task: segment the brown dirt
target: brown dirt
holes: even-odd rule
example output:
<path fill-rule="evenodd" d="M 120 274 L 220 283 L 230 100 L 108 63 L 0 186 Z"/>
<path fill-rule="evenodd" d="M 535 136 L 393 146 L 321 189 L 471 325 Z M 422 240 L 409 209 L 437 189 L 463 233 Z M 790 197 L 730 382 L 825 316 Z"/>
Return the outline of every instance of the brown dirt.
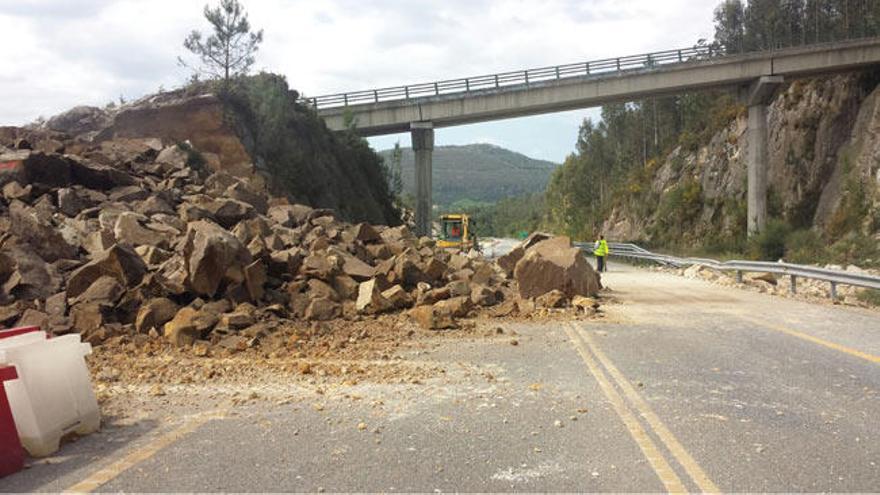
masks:
<path fill-rule="evenodd" d="M 484 315 L 459 321 L 459 329 L 438 331 L 421 329 L 402 314 L 381 316 L 357 321 L 340 320 L 323 323 L 291 321 L 254 347 L 240 351 L 232 351 L 213 346 L 201 357 L 194 347 L 177 348 L 163 339 L 141 339 L 129 336 L 114 337 L 95 349 L 88 360 L 103 414 L 121 420 L 196 408 L 201 410 L 221 408 L 257 401 L 292 402 L 335 394 L 345 394 L 358 385 L 422 384 L 433 379 L 446 377 L 447 371 L 442 364 L 415 360 L 409 357 L 453 339 L 494 338 L 501 333 L 510 334 L 501 328 L 511 322 L 586 319 L 604 317 L 602 311 L 589 316 L 570 308 L 553 310 L 539 309 L 528 317 L 495 318 Z M 498 345 L 510 345 L 507 339 L 500 339 Z"/>

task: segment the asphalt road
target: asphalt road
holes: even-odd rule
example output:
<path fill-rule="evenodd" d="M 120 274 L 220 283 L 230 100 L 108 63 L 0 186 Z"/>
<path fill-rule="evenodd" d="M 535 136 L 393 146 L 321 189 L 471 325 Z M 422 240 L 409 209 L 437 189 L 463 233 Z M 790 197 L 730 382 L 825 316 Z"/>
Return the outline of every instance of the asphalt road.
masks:
<path fill-rule="evenodd" d="M 133 491 L 692 491 L 880 492 L 880 396 L 880 312 L 808 303 L 737 290 L 663 274 L 613 266 L 605 280 L 621 303 L 607 306 L 607 317 L 595 322 L 505 323 L 503 336 L 442 340 L 434 348 L 404 357 L 442 365 L 445 375 L 419 384 L 374 385 L 363 384 L 282 404 L 257 404 L 220 411 L 194 411 L 174 422 L 117 427 L 67 446 L 54 461 L 35 464 L 26 471 L 0 481 L 0 491 L 66 490 Z"/>

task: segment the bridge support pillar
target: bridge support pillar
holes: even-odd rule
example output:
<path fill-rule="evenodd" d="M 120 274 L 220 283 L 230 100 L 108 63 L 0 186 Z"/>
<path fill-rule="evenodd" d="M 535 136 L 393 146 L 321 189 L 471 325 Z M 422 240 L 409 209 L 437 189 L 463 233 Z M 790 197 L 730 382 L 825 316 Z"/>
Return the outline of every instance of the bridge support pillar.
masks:
<path fill-rule="evenodd" d="M 783 81 L 782 76 L 763 76 L 750 87 L 746 96 L 748 108 L 747 151 L 748 181 L 747 202 L 748 211 L 747 226 L 749 237 L 765 230 L 767 215 L 767 185 L 768 139 L 767 108 L 776 90 Z"/>
<path fill-rule="evenodd" d="M 432 156 L 434 145 L 434 131 L 432 122 L 413 122 L 411 126 L 412 147 L 415 155 L 416 179 L 416 235 L 432 237 L 432 230 L 433 204 L 432 199 Z"/>

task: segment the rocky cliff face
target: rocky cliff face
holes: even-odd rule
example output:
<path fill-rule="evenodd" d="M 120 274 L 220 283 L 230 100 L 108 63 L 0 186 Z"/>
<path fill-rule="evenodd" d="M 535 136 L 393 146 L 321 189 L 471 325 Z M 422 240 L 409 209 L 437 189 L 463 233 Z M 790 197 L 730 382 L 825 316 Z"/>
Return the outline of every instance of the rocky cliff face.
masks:
<path fill-rule="evenodd" d="M 794 82 L 777 95 L 769 111 L 769 207 L 771 217 L 783 220 L 794 228 L 812 228 L 833 238 L 851 232 L 873 235 L 880 229 L 880 100 L 877 73 L 854 73 Z M 661 162 L 647 164 L 648 184 L 631 184 L 604 225 L 604 231 L 614 239 L 645 240 L 663 244 L 708 243 L 718 239 L 744 237 L 746 217 L 747 165 L 746 115 L 743 110 L 739 116 L 707 143 L 695 150 L 677 148 Z"/>

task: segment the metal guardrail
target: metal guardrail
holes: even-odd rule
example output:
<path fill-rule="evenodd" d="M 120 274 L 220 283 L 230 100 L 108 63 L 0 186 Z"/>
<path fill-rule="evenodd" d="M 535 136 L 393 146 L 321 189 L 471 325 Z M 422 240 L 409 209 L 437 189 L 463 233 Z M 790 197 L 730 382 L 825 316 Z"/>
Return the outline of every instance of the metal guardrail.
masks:
<path fill-rule="evenodd" d="M 636 70 L 642 70 L 662 66 L 692 62 L 722 56 L 727 53 L 724 47 L 717 44 L 712 44 L 650 53 L 555 66 L 417 84 L 319 96 L 305 99 L 307 103 L 317 109 L 345 107 L 352 105 L 378 103 L 387 101 L 404 100 L 454 94 L 464 94 L 477 91 L 492 90 L 517 86 L 527 87 L 531 84 L 549 81 L 596 76 L 596 77 Z"/>
<path fill-rule="evenodd" d="M 782 262 L 749 261 L 737 260 L 722 262 L 716 260 L 701 258 L 682 258 L 650 252 L 634 244 L 626 243 L 609 243 L 610 256 L 655 262 L 661 264 L 678 268 L 697 265 L 701 265 L 719 271 L 736 272 L 737 282 L 742 283 L 744 273 L 753 272 L 769 273 L 790 277 L 790 292 L 797 293 L 797 278 L 813 279 L 828 282 L 830 286 L 829 296 L 837 299 L 837 285 L 847 285 L 880 290 L 880 277 L 864 273 L 857 273 Z M 579 248 L 592 252 L 593 244 L 581 243 L 575 243 Z"/>

